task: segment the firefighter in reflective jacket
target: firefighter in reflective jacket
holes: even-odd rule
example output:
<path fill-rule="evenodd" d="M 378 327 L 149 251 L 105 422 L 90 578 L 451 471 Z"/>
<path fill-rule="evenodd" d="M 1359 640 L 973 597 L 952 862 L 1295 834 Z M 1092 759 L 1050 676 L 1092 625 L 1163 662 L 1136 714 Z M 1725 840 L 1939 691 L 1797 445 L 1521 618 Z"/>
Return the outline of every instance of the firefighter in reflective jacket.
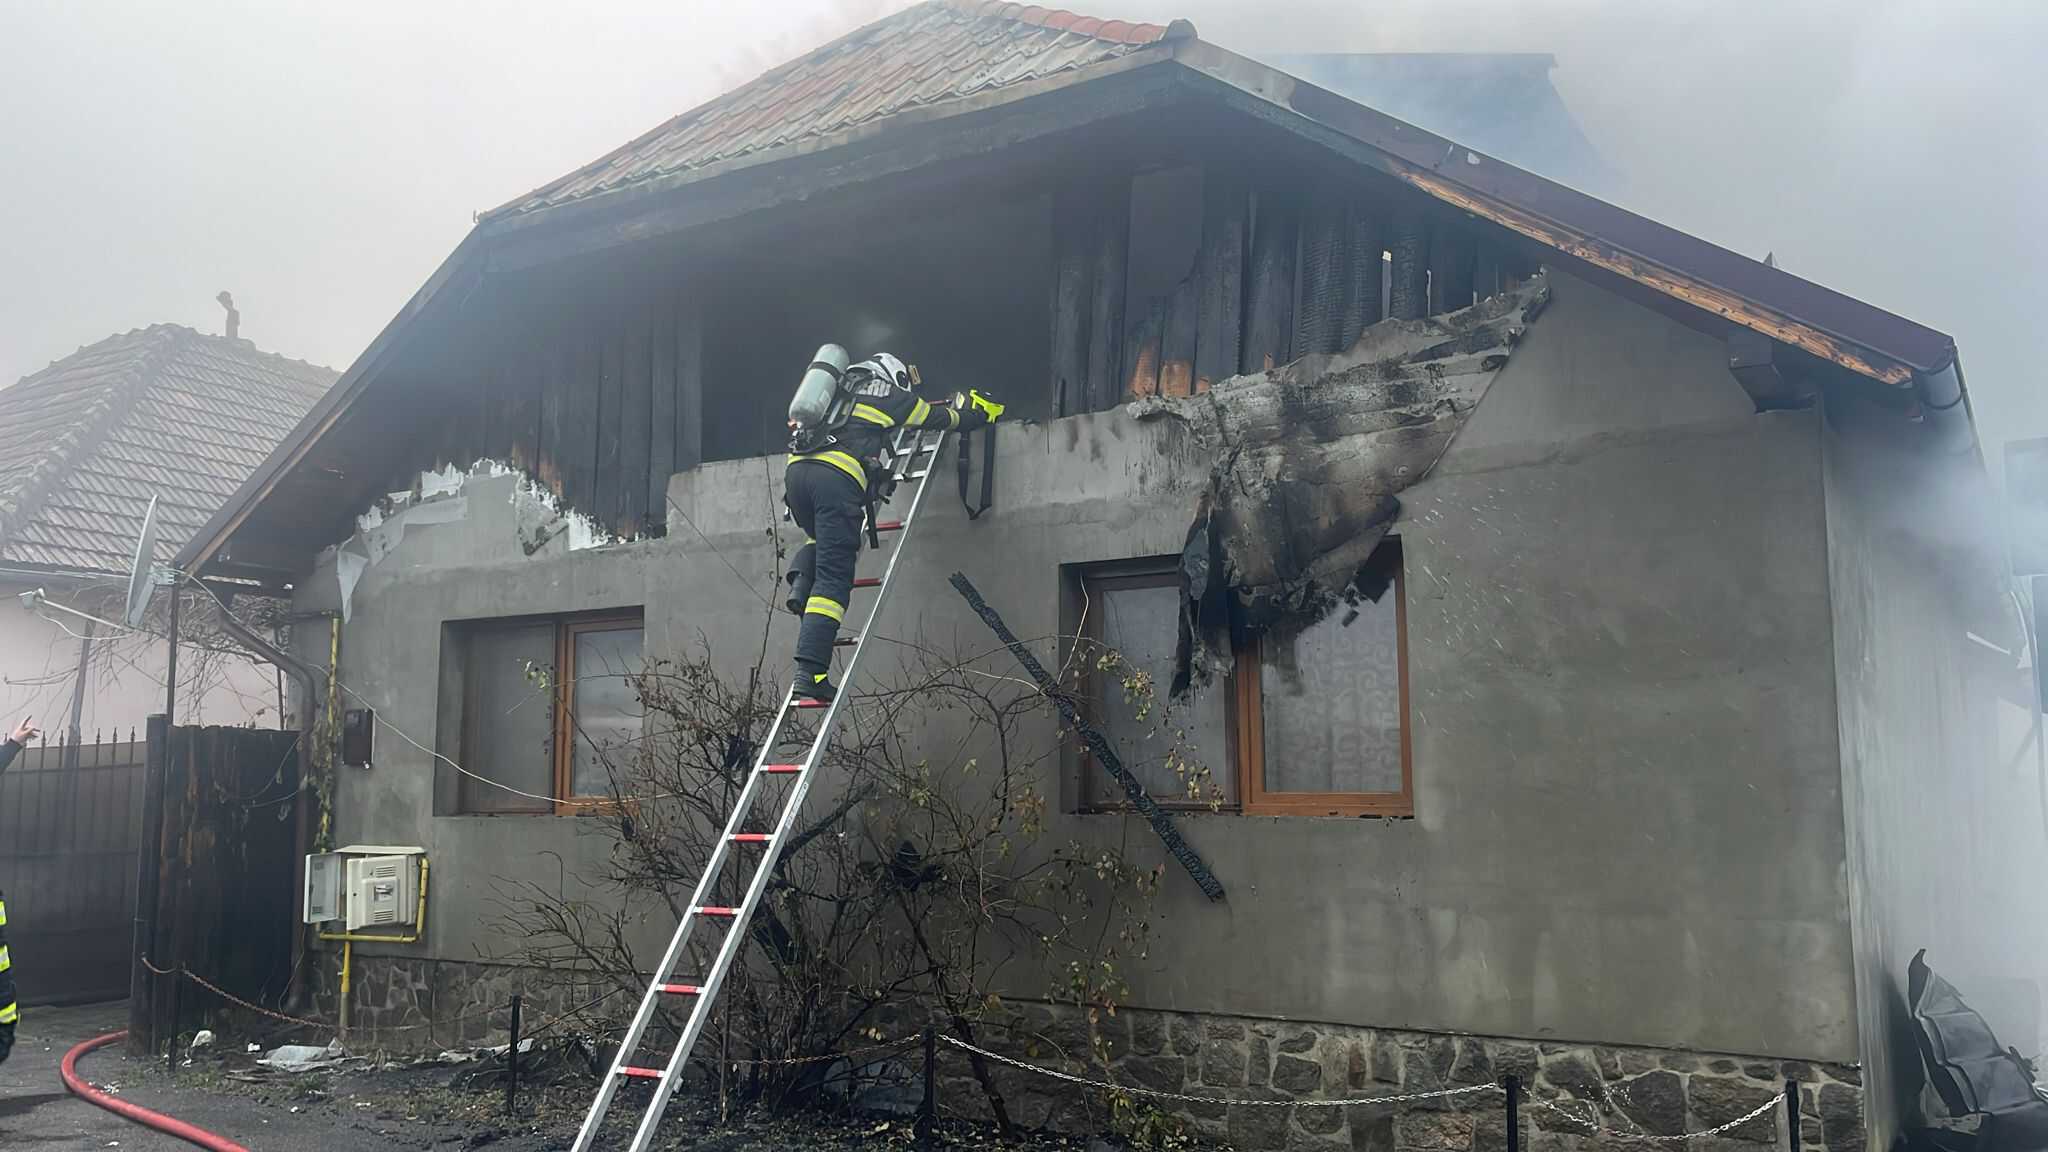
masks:
<path fill-rule="evenodd" d="M 6 936 L 6 913 L 4 896 L 0 896 L 0 1063 L 4 1063 L 14 1044 L 18 1012 L 15 983 Z M 24 718 L 0 746 L 0 771 L 4 771 L 25 745 L 36 738 L 38 731 L 31 723 L 32 718 Z"/>
<path fill-rule="evenodd" d="M 873 504 L 888 497 L 874 485 L 888 479 L 879 459 L 889 436 L 899 427 L 941 427 L 966 431 L 997 420 L 1005 408 L 980 392 L 955 393 L 939 406 L 918 397 L 916 371 L 891 354 L 879 354 L 847 369 L 842 384 L 855 400 L 842 425 L 825 432 L 797 430 L 785 479 L 785 504 L 807 539 L 785 576 L 793 590 L 787 606 L 802 619 L 795 655 L 794 690 L 798 697 L 829 701 L 836 691 L 829 678 L 831 652 L 849 601 L 864 518 Z"/>

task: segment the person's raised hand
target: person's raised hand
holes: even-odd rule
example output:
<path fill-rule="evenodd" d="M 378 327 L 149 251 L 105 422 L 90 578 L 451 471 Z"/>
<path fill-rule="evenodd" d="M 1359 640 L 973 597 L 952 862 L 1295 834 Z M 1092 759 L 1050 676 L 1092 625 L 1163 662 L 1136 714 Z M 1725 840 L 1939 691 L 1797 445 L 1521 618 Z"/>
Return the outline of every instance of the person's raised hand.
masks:
<path fill-rule="evenodd" d="M 40 735 L 40 731 L 32 724 L 33 716 L 27 716 L 22 719 L 9 736 L 9 740 L 18 745 L 26 746 Z"/>

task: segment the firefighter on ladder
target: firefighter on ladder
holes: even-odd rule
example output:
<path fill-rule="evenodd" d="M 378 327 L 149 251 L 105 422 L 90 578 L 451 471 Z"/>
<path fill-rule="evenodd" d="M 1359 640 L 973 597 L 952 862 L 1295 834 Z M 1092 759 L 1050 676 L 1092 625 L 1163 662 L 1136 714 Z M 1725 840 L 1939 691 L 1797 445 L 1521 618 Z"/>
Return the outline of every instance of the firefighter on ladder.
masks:
<path fill-rule="evenodd" d="M 800 417 L 805 391 L 792 406 L 791 458 L 785 474 L 785 502 L 790 516 L 807 537 L 784 577 L 792 585 L 787 607 L 802 618 L 795 654 L 794 691 L 799 698 L 829 702 L 836 690 L 829 677 L 831 653 L 849 601 L 864 518 L 889 495 L 882 451 L 897 428 L 939 427 L 965 431 L 996 421 L 1005 407 L 977 390 L 954 394 L 937 406 L 918 396 L 919 378 L 915 368 L 884 352 L 849 367 L 835 345 L 822 348 L 805 382 L 831 380 L 832 402 L 813 405 L 818 418 L 808 421 Z"/>
<path fill-rule="evenodd" d="M 0 1064 L 5 1062 L 14 1044 L 18 1012 L 15 983 L 6 937 L 6 913 L 4 896 L 0 896 Z M 32 718 L 25 718 L 0 744 L 0 772 L 10 765 L 22 748 L 38 736 L 38 730 L 32 725 Z"/>

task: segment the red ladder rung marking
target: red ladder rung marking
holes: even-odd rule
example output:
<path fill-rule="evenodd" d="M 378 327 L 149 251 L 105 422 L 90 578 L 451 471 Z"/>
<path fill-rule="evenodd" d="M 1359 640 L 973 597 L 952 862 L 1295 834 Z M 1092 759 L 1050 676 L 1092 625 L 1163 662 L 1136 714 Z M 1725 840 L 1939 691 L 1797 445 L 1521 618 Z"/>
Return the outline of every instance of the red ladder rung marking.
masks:
<path fill-rule="evenodd" d="M 870 588 L 879 587 L 883 581 L 878 577 L 858 577 L 852 581 L 852 587 L 857 588 Z"/>
<path fill-rule="evenodd" d="M 633 1078 L 659 1080 L 665 1077 L 663 1070 L 638 1067 L 625 1066 L 619 1069 L 620 1075 Z"/>
<path fill-rule="evenodd" d="M 738 833 L 731 836 L 732 841 L 738 843 L 767 843 L 773 840 L 772 834 L 764 833 Z"/>
<path fill-rule="evenodd" d="M 665 983 L 657 985 L 658 990 L 667 994 L 695 996 L 701 994 L 702 988 L 696 985 L 676 983 Z"/>
<path fill-rule="evenodd" d="M 903 520 L 886 520 L 875 523 L 874 528 L 877 532 L 890 532 L 903 530 L 904 524 Z"/>
<path fill-rule="evenodd" d="M 806 698 L 800 698 L 794 702 L 793 708 L 801 709 L 821 709 L 829 706 L 829 702 L 825 701 Z"/>
<path fill-rule="evenodd" d="M 730 918 L 736 917 L 738 909 L 732 907 L 722 906 L 699 906 L 696 911 L 702 915 L 712 917 Z"/>
<path fill-rule="evenodd" d="M 834 641 L 834 646 L 843 648 L 856 646 L 860 639 L 858 635 L 838 635 Z"/>
<path fill-rule="evenodd" d="M 762 766 L 761 771 L 768 774 L 796 774 L 802 772 L 802 764 L 768 764 Z"/>

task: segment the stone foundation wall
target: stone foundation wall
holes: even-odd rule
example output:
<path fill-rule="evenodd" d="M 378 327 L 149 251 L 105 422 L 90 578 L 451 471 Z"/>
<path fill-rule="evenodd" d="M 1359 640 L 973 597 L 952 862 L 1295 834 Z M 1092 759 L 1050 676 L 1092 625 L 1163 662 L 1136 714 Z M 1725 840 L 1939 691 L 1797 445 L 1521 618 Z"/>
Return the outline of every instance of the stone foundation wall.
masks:
<path fill-rule="evenodd" d="M 1786 1080 L 1801 1084 L 1801 1148 L 1807 1152 L 1864 1152 L 1862 1079 L 1856 1067 L 1716 1054 L 1563 1044 L 1130 1010 L 1100 1024 L 1111 1055 L 1108 1071 L 1062 1056 L 1090 1051 L 1086 1018 L 1072 1010 L 1032 1004 L 1021 1008 L 1020 1026 L 982 1046 L 1035 1064 L 1151 1090 L 1233 1099 L 1297 1101 L 1397 1096 L 1500 1081 L 1511 1073 L 1522 1082 L 1522 1148 L 1534 1152 L 1564 1152 L 1627 1141 L 1626 1134 L 1669 1135 L 1718 1127 L 1783 1094 Z M 1182 1121 L 1188 1132 L 1242 1149 L 1296 1152 L 1506 1152 L 1504 1097 L 1485 1092 L 1421 1102 L 1315 1107 L 1144 1101 Z M 997 1064 L 995 1077 L 1013 1117 L 1022 1124 L 1099 1130 L 1108 1123 L 1099 1095 Z M 1785 1146 L 1779 1113 L 1771 1113 L 1718 1137 L 1662 1145 L 1704 1152 L 1752 1152 Z M 953 1109 L 986 1113 L 986 1101 L 964 1052 L 942 1045 L 942 1097 Z M 1590 1108 L 1598 1107 L 1603 1133 L 1590 1132 Z M 1571 1116 L 1543 1108 L 1544 1101 L 1561 1101 Z"/>
<path fill-rule="evenodd" d="M 596 999 L 611 987 L 555 972 L 524 967 L 406 957 L 358 956 L 353 957 L 349 1047 L 359 1051 L 422 1052 L 506 1043 L 510 1022 L 510 999 L 515 992 L 522 995 L 523 1028 L 530 1031 L 553 1016 Z M 312 978 L 316 1017 L 339 1022 L 340 952 L 321 953 Z M 635 1005 L 621 993 L 606 1003 L 621 1002 L 627 1014 Z"/>
<path fill-rule="evenodd" d="M 1283 1101 L 1279 1106 L 1138 1099 L 1195 1135 L 1253 1152 L 1506 1152 L 1503 1098 L 1495 1091 L 1409 1103 L 1374 1103 L 1371 1099 L 1498 1082 L 1512 1074 L 1522 1083 L 1521 1146 L 1527 1152 L 1566 1152 L 1617 1144 L 1708 1152 L 1767 1152 L 1785 1147 L 1778 1113 L 1770 1113 L 1721 1136 L 1653 1146 L 1627 1137 L 1701 1131 L 1733 1120 L 1800 1083 L 1802 1152 L 1864 1152 L 1864 1098 L 1859 1069 L 1850 1066 L 1721 1054 L 1556 1043 L 1133 1010 L 1102 1019 L 1098 1027 L 1109 1054 L 1108 1069 L 1090 1060 L 1091 1036 L 1084 1013 L 1062 1006 L 1016 1003 L 1011 1024 L 980 1035 L 981 1046 L 1033 1064 L 1137 1088 L 1238 1101 Z M 421 1051 L 505 1041 L 512 993 L 522 993 L 529 1027 L 602 994 L 608 987 L 528 968 L 406 958 L 357 957 L 353 979 L 352 1048 Z M 1021 1125 L 1100 1134 L 1113 1128 L 1104 1094 L 994 1063 L 990 1071 L 1013 1119 Z M 939 1094 L 946 1112 L 986 1118 L 989 1105 L 964 1051 L 939 1046 Z M 919 1093 L 921 1055 L 915 1048 L 874 1072 L 876 1103 L 903 1108 Z M 323 1019 L 336 1019 L 339 956 L 329 954 L 317 972 L 316 1002 Z M 923 1012 L 908 1004 L 876 1021 L 885 1036 L 909 1035 L 923 1025 Z M 1345 1106 L 1303 1107 L 1297 1101 L 1342 1099 Z M 1602 1133 L 1589 1131 L 1590 1108 L 1598 1108 Z M 632 1010 L 627 997 L 613 996 L 618 1015 Z M 1570 1115 L 1541 1106 L 1558 1101 Z"/>

